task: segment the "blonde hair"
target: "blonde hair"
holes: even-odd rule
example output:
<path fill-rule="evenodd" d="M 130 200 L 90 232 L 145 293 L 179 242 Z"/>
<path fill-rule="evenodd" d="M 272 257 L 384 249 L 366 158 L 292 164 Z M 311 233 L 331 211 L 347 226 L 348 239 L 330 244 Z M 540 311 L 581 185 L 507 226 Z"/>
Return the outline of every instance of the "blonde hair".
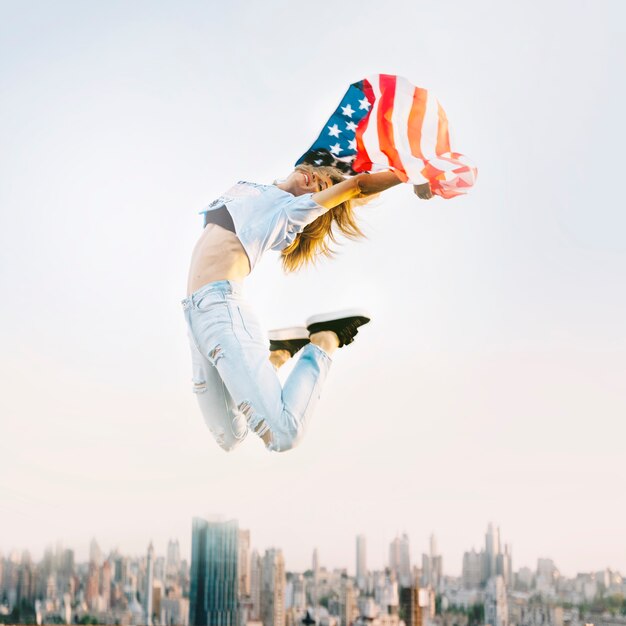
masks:
<path fill-rule="evenodd" d="M 289 246 L 282 250 L 282 261 L 283 269 L 287 272 L 295 271 L 307 264 L 314 263 L 319 256 L 331 257 L 336 253 L 331 247 L 330 242 L 337 243 L 337 231 L 351 239 L 366 237 L 357 224 L 354 209 L 355 205 L 354 201 L 347 201 L 330 209 L 304 228 Z M 344 180 L 344 176 L 340 170 L 331 166 L 314 166 L 307 164 L 301 164 L 296 168 L 317 176 L 323 190 Z M 357 204 L 364 204 L 361 199 Z"/>

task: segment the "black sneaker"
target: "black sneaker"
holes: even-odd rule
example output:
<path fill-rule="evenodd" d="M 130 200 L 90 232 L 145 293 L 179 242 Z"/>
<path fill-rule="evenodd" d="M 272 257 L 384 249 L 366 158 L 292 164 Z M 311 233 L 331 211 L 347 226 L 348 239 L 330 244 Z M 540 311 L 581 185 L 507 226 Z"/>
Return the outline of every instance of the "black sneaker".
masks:
<path fill-rule="evenodd" d="M 268 336 L 270 341 L 270 351 L 281 350 L 287 350 L 292 356 L 304 346 L 310 342 L 309 333 L 305 327 L 291 327 L 273 330 L 268 332 Z"/>
<path fill-rule="evenodd" d="M 323 331 L 332 331 L 336 333 L 339 339 L 339 347 L 352 343 L 357 333 L 359 327 L 370 322 L 370 316 L 360 309 L 351 309 L 349 310 L 337 311 L 313 316 L 307 319 L 306 323 L 308 332 L 311 334 Z"/>

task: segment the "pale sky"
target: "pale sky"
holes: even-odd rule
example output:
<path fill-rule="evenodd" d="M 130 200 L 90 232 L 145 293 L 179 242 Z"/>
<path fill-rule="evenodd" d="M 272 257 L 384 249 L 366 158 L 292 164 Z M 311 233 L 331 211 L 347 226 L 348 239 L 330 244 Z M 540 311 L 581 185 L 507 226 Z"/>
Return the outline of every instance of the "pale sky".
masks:
<path fill-rule="evenodd" d="M 0 7 L 0 381 L 0 551 L 29 548 L 38 559 L 46 545 L 60 539 L 83 559 L 93 535 L 103 548 L 142 554 L 151 539 L 160 554 L 175 536 L 188 558 L 192 515 L 220 514 L 250 529 L 255 548 L 283 547 L 288 569 L 306 569 L 316 545 L 324 565 L 354 567 L 356 533 L 367 535 L 369 567 L 384 566 L 388 544 L 398 532 L 408 532 L 415 560 L 435 531 L 447 574 L 460 574 L 463 550 L 482 547 L 488 521 L 500 524 L 503 540 L 512 544 L 514 569 L 550 556 L 567 576 L 608 566 L 626 572 L 624 445 L 626 438 L 626 215 L 623 198 L 625 6 L 621 0 L 496 2 L 229 2 L 0 2 Z M 399 74 L 436 94 L 449 115 L 453 148 L 468 155 L 479 167 L 478 186 L 464 199 L 419 201 L 408 186 L 397 187 L 360 211 L 368 240 L 344 245 L 336 259 L 285 277 L 275 255 L 267 255 L 245 287 L 266 328 L 300 323 L 312 313 L 358 305 L 368 307 L 374 319 L 353 345 L 338 353 L 318 411 L 300 448 L 283 455 L 269 454 L 253 436 L 233 454 L 222 453 L 210 436 L 191 393 L 188 349 L 181 306 L 190 253 L 202 226 L 198 211 L 238 179 L 267 182 L 284 175 L 315 138 L 350 83 L 376 72 Z"/>

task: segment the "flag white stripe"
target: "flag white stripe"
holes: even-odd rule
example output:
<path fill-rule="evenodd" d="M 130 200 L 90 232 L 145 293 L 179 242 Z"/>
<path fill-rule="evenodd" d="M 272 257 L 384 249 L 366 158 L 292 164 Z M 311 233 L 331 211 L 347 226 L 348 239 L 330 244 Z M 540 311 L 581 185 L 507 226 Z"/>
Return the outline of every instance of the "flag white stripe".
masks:
<path fill-rule="evenodd" d="M 438 102 L 428 91 L 423 123 L 422 124 L 421 143 L 420 143 L 423 156 L 430 161 L 430 157 L 436 156 L 436 150 L 439 118 L 438 113 Z"/>
<path fill-rule="evenodd" d="M 408 123 L 413 104 L 413 100 L 416 88 L 405 79 L 397 76 L 394 103 L 392 115 L 393 134 L 395 146 L 409 180 L 413 184 L 422 184 L 429 180 L 420 173 L 424 166 L 424 162 L 411 154 L 408 132 Z"/>

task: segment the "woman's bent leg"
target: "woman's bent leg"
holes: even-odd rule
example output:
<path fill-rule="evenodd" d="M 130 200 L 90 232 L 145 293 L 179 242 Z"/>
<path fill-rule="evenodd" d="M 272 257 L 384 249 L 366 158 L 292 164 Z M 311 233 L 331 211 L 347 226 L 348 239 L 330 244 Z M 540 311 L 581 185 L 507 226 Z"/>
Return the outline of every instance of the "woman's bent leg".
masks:
<path fill-rule="evenodd" d="M 268 360 L 268 343 L 253 313 L 230 283 L 218 289 L 217 285 L 227 281 L 219 281 L 214 289 L 200 290 L 193 295 L 188 313 L 188 320 L 194 340 L 201 352 L 217 370 L 239 412 L 244 416 L 250 429 L 263 438 L 269 450 L 283 451 L 294 447 L 302 436 L 331 363 L 330 357 L 315 345 L 305 346 L 283 389 L 273 367 Z"/>
<path fill-rule="evenodd" d="M 289 432 L 291 436 L 291 441 L 286 449 L 294 446 L 302 436 L 313 413 L 332 362 L 330 356 L 316 345 L 310 343 L 300 350 L 298 360 L 288 377 L 285 383 L 282 394 L 285 413 L 293 420 Z M 289 441 L 285 441 L 286 446 Z"/>

